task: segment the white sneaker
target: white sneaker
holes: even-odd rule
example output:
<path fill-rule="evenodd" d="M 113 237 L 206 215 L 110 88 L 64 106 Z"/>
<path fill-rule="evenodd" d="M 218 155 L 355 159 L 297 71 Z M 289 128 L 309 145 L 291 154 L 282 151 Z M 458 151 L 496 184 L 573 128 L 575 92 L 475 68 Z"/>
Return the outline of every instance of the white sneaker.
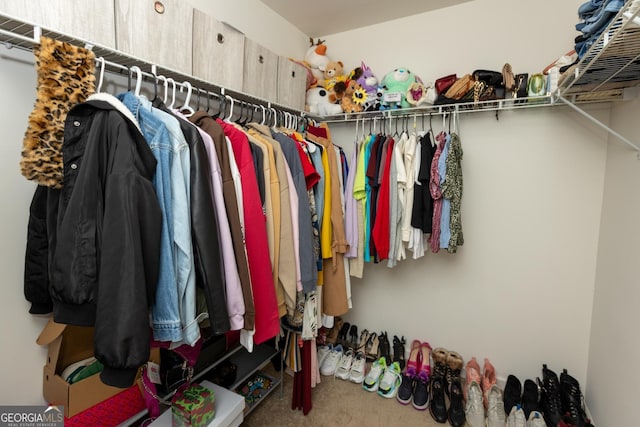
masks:
<path fill-rule="evenodd" d="M 366 357 L 364 353 L 359 351 L 356 354 L 352 362 L 351 367 L 349 374 L 349 381 L 356 383 L 362 383 L 364 379 L 365 375 L 366 361 Z"/>
<path fill-rule="evenodd" d="M 320 368 L 320 372 L 322 375 L 329 376 L 334 375 L 343 354 L 343 349 L 341 345 L 336 345 L 331 351 L 325 358 Z"/>
<path fill-rule="evenodd" d="M 537 411 L 532 411 L 529 416 L 529 418 L 527 422 L 526 427 L 546 427 L 546 424 L 541 413 Z"/>
<path fill-rule="evenodd" d="M 507 420 L 507 427 L 526 427 L 526 417 L 524 412 L 520 404 L 515 405 L 517 406 L 512 407 L 511 411 Z"/>
<path fill-rule="evenodd" d="M 466 420 L 471 427 L 485 427 L 485 413 L 483 403 L 483 397 L 481 388 L 477 381 L 472 381 L 469 385 L 467 393 L 467 399 L 465 411 Z"/>
<path fill-rule="evenodd" d="M 337 368 L 335 371 L 335 377 L 345 380 L 349 379 L 349 374 L 354 356 L 353 349 L 350 348 L 343 354 L 341 358 Z"/>
<path fill-rule="evenodd" d="M 319 367 L 321 367 L 322 366 L 324 361 L 329 354 L 330 354 L 333 349 L 333 344 L 330 343 L 326 345 L 319 346 L 317 350 L 317 362 Z"/>
<path fill-rule="evenodd" d="M 372 392 L 376 392 L 379 387 L 379 382 L 382 375 L 386 369 L 386 361 L 385 357 L 381 357 L 374 362 L 373 363 L 369 371 L 365 377 L 363 383 L 363 388 L 368 391 Z"/>
<path fill-rule="evenodd" d="M 487 427 L 506 427 L 506 414 L 504 410 L 503 392 L 501 388 L 494 383 L 489 391 L 488 396 Z"/>

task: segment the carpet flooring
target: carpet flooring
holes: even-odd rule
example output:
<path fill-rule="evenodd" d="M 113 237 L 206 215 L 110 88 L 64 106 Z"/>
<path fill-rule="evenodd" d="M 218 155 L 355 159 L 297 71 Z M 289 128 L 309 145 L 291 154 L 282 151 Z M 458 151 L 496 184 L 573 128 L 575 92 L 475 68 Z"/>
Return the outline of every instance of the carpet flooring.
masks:
<path fill-rule="evenodd" d="M 442 427 L 449 425 L 436 423 L 427 411 L 417 411 L 410 405 L 405 406 L 398 403 L 396 399 L 386 399 L 374 393 L 363 390 L 361 385 L 331 377 L 321 376 L 321 382 L 312 390 L 312 409 L 306 416 L 299 410 L 291 410 L 291 404 L 293 377 L 284 373 L 284 392 L 282 397 L 279 389 L 275 390 L 246 417 L 242 426 L 251 427 L 277 426 L 282 427 L 316 426 L 320 427 L 349 426 L 385 427 L 406 426 Z M 263 370 L 269 375 L 279 377 L 279 374 L 270 365 Z"/>

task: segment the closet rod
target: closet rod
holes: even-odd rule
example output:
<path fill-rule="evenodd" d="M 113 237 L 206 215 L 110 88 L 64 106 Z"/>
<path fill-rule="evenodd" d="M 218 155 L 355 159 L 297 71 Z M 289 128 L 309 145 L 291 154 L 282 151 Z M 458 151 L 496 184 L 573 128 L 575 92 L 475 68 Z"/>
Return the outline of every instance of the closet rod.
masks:
<path fill-rule="evenodd" d="M 192 86 L 194 91 L 200 90 L 201 95 L 205 93 L 219 98 L 229 96 L 237 101 L 264 107 L 268 110 L 274 109 L 282 113 L 286 112 L 301 118 L 309 117 L 319 119 L 304 111 L 235 90 L 231 90 L 190 75 L 175 71 L 116 50 L 59 32 L 50 30 L 33 23 L 27 22 L 5 14 L 0 13 L 0 41 L 9 49 L 14 47 L 22 50 L 33 51 L 34 46 L 38 44 L 41 35 L 57 40 L 63 41 L 76 46 L 83 46 L 94 51 L 96 58 L 103 57 L 106 63 L 115 68 L 129 70 L 133 65 L 137 65 L 140 69 L 150 69 L 155 66 L 163 71 L 158 73 L 174 80 L 178 86 L 182 81 L 188 81 Z M 142 71 L 145 76 L 155 79 L 152 73 Z"/>

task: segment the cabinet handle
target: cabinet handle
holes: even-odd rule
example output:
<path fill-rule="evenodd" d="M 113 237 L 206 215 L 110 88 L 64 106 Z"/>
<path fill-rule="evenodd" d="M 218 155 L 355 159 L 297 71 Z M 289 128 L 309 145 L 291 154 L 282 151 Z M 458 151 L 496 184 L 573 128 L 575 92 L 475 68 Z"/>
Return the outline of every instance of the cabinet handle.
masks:
<path fill-rule="evenodd" d="M 291 74 L 292 78 L 295 78 L 295 71 L 292 71 Z"/>
<path fill-rule="evenodd" d="M 264 62 L 264 57 L 263 55 L 259 55 L 259 58 L 258 59 L 260 64 L 263 64 Z"/>
<path fill-rule="evenodd" d="M 218 33 L 217 35 L 217 39 L 218 43 L 222 44 L 223 42 L 224 44 L 224 35 L 222 33 Z"/>
<path fill-rule="evenodd" d="M 162 14 L 165 12 L 165 8 L 164 4 L 160 1 L 155 1 L 154 6 L 155 13 Z"/>

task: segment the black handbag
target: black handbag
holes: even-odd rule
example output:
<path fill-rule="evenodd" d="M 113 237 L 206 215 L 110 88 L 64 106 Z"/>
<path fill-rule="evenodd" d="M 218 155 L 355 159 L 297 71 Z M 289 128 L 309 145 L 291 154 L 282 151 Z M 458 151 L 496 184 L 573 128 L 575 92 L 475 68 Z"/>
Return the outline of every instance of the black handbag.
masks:
<path fill-rule="evenodd" d="M 505 85 L 503 79 L 503 74 L 500 72 L 488 70 L 475 70 L 473 73 L 474 79 L 477 81 L 483 82 L 485 85 L 479 97 L 479 100 L 484 100 L 505 99 Z M 474 96 L 474 100 L 478 99 L 478 96 Z"/>
<path fill-rule="evenodd" d="M 522 73 L 515 76 L 514 98 L 526 98 L 528 94 L 527 90 L 528 86 L 528 73 Z"/>

